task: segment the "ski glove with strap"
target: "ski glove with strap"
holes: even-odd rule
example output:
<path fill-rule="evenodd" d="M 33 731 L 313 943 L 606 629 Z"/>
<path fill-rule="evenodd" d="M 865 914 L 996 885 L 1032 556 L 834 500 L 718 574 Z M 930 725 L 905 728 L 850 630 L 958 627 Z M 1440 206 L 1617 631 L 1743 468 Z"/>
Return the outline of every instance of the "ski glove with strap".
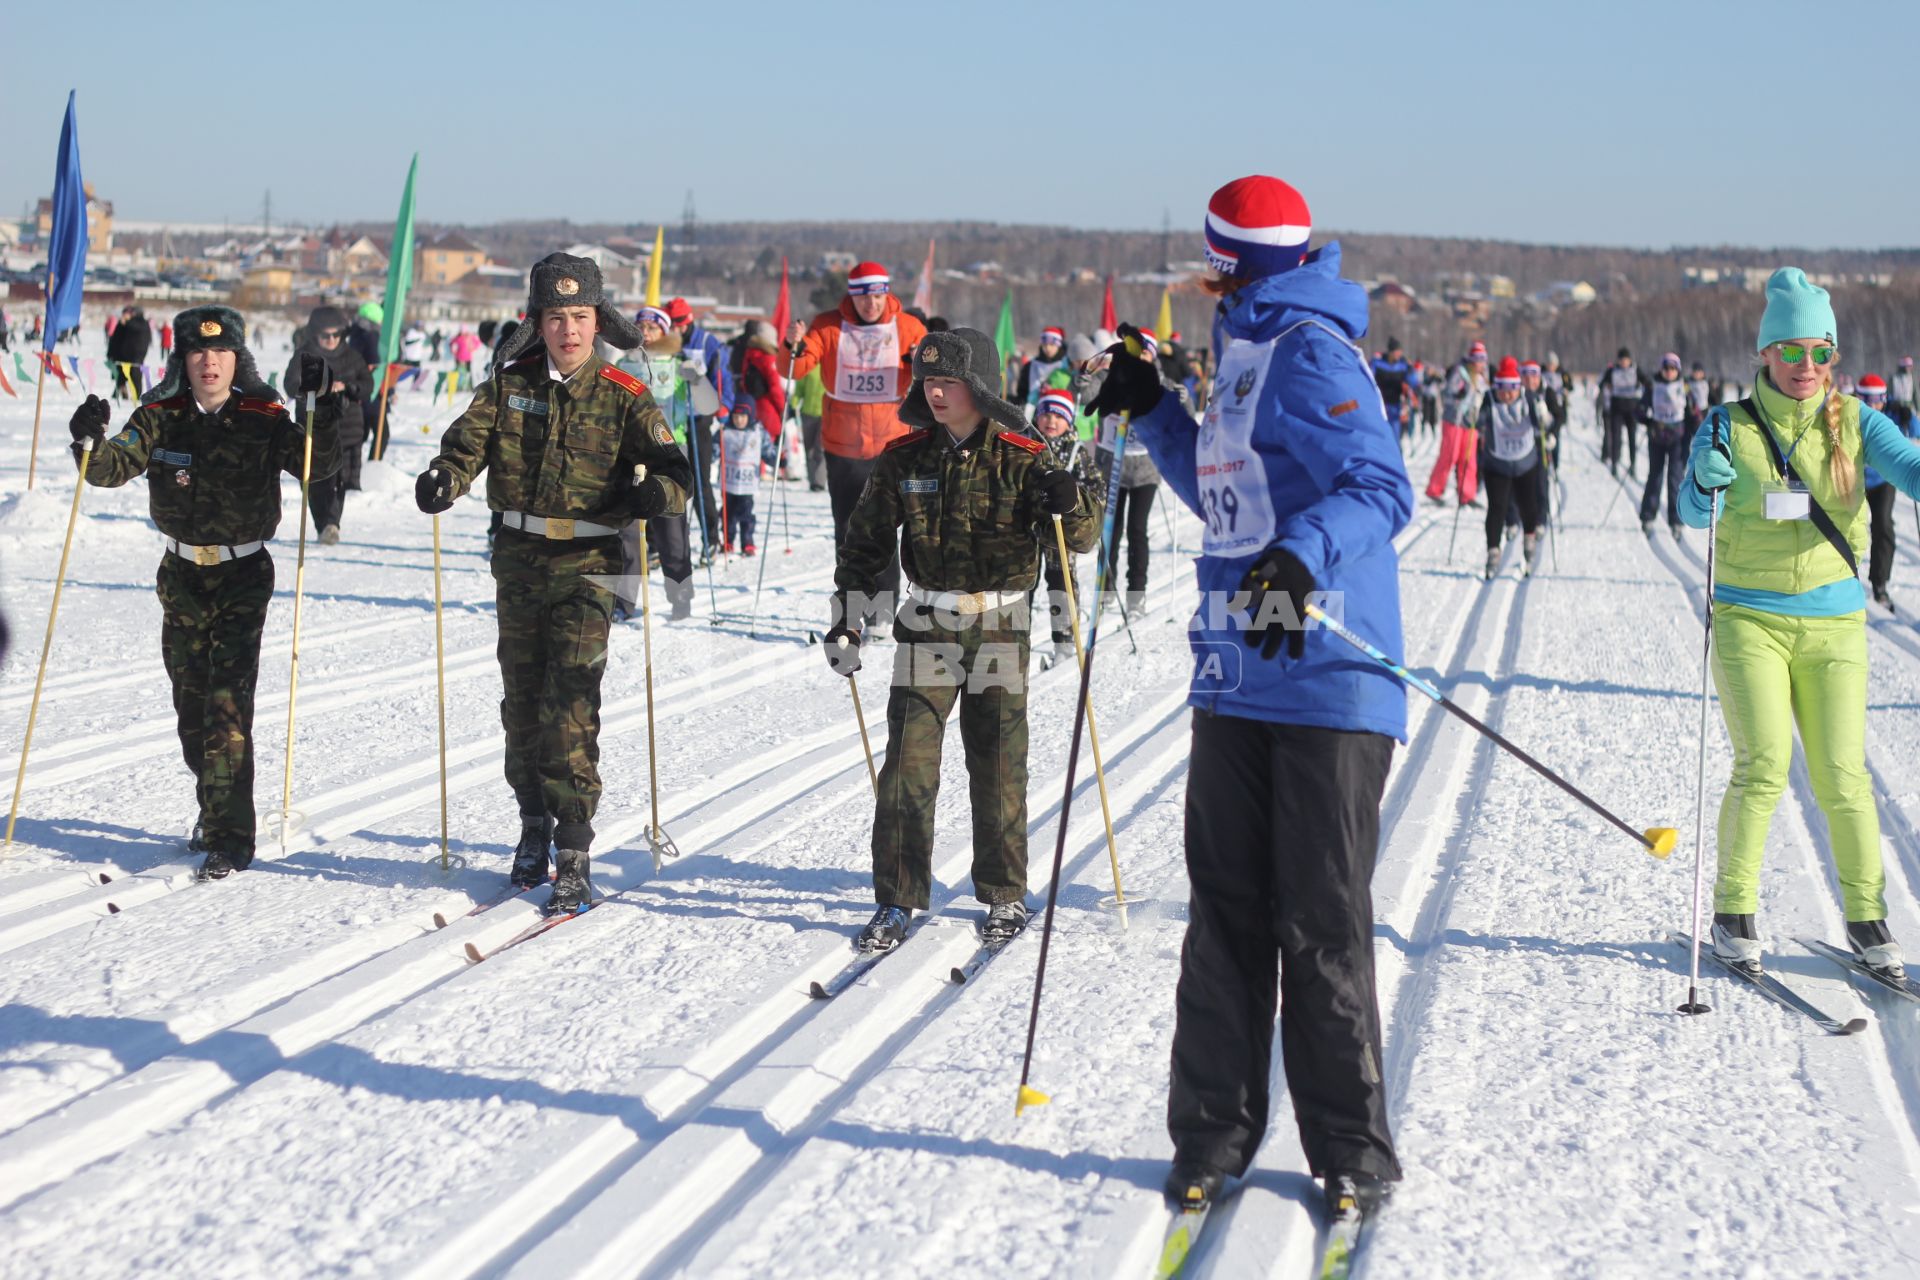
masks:
<path fill-rule="evenodd" d="M 105 429 L 111 419 L 110 406 L 106 400 L 96 395 L 89 395 L 83 403 L 76 408 L 70 419 L 70 432 L 77 445 L 91 437 L 97 447 L 104 443 Z"/>
<path fill-rule="evenodd" d="M 1737 476 L 1728 447 L 1722 440 L 1715 437 L 1711 450 L 1696 455 L 1693 467 L 1693 481 L 1697 489 L 1709 496 L 1730 486 Z"/>
<path fill-rule="evenodd" d="M 665 514 L 669 503 L 668 494 L 663 482 L 656 477 L 648 476 L 635 484 L 628 498 L 627 507 L 629 514 L 638 519 L 649 519 Z"/>
<path fill-rule="evenodd" d="M 302 398 L 310 392 L 318 396 L 328 391 L 327 366 L 321 358 L 309 352 L 300 352 L 294 386 L 290 389 L 295 396 Z"/>
<path fill-rule="evenodd" d="M 1044 471 L 1038 478 L 1042 508 L 1048 515 L 1064 517 L 1073 513 L 1078 502 L 1079 486 L 1072 473 L 1063 469 Z"/>
<path fill-rule="evenodd" d="M 416 481 L 416 504 L 423 513 L 439 514 L 450 509 L 454 501 L 452 477 L 436 468 L 421 474 Z"/>
<path fill-rule="evenodd" d="M 1264 658 L 1275 658 L 1284 642 L 1290 657 L 1297 660 L 1303 656 L 1307 596 L 1316 589 L 1313 577 L 1301 561 L 1289 551 L 1276 544 L 1260 554 L 1246 572 L 1239 589 L 1248 596 L 1249 625 L 1244 637 L 1248 646 L 1258 648 Z M 1288 607 L 1284 609 L 1269 597 L 1277 593 L 1285 597 Z"/>
<path fill-rule="evenodd" d="M 1106 353 L 1111 357 L 1101 387 L 1087 407 L 1088 411 L 1102 417 L 1123 412 L 1136 417 L 1152 412 L 1165 393 L 1156 368 L 1150 361 L 1129 352 L 1129 341 L 1138 351 L 1139 329 L 1123 324 L 1119 330 L 1121 340 L 1108 348 Z"/>
<path fill-rule="evenodd" d="M 849 628 L 843 624 L 836 624 L 824 635 L 823 646 L 828 663 L 835 673 L 849 679 L 862 668 L 859 651 L 861 640 L 860 633 Z"/>

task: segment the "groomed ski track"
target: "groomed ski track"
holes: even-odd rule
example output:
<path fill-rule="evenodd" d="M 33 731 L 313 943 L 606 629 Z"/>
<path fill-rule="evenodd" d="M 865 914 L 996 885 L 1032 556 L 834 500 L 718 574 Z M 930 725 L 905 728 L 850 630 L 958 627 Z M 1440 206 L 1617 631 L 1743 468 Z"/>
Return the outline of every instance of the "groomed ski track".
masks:
<path fill-rule="evenodd" d="M 284 855 L 264 830 L 259 870 L 207 887 L 181 877 L 188 797 L 159 668 L 143 490 L 88 494 L 14 857 L 0 871 L 0 1218 L 9 1275 L 814 1276 L 873 1272 L 1144 1276 L 1160 1244 L 1166 1059 L 1184 909 L 1185 617 L 1192 579 L 1155 514 L 1154 589 L 1135 658 L 1114 614 L 1103 621 L 1095 696 L 1131 913 L 1119 930 L 1088 758 L 1083 758 L 1033 1076 L 1054 1101 L 1016 1122 L 1011 1107 L 1039 938 L 1030 931 L 963 988 L 945 977 L 975 946 L 963 768 L 953 733 L 945 756 L 933 917 L 867 980 L 826 1004 L 807 1000 L 806 982 L 833 972 L 866 912 L 870 794 L 846 691 L 803 638 L 822 618 L 830 566 L 824 496 L 790 492 L 795 550 L 785 556 L 778 509 L 760 514 L 768 582 L 758 642 L 746 638 L 755 561 L 719 570 L 723 626 L 711 626 L 704 574 L 692 623 L 654 631 L 664 820 L 686 856 L 654 875 L 645 844 L 647 768 L 638 629 L 617 629 L 603 709 L 605 792 L 594 869 L 606 906 L 476 967 L 462 944 L 498 945 L 534 918 L 540 893 L 434 929 L 495 889 L 508 860 L 483 512 L 469 501 L 446 518 L 452 826 L 463 869 L 438 873 L 429 562 L 406 480 L 449 413 L 419 409 L 349 507 L 343 544 L 309 558 L 294 807 L 304 819 Z M 1599 528 L 1611 492 L 1584 415 L 1570 432 L 1558 571 L 1481 583 L 1481 513 L 1468 510 L 1448 564 L 1452 511 L 1421 504 L 1401 542 L 1408 663 L 1636 825 L 1680 826 L 1681 849 L 1664 865 L 1418 697 L 1387 790 L 1376 898 L 1387 1073 L 1408 1180 L 1360 1254 L 1357 1275 L 1710 1275 L 1765 1248 L 1761 1275 L 1897 1275 L 1920 1271 L 1916 1011 L 1865 991 L 1789 942 L 1798 931 L 1837 939 L 1840 917 L 1803 768 L 1777 818 L 1761 906 L 1775 969 L 1835 1011 L 1873 1011 L 1868 1033 L 1834 1042 L 1710 975 L 1706 1019 L 1674 1015 L 1686 983 L 1663 933 L 1684 924 L 1690 885 L 1702 534 L 1642 536 L 1628 494 Z M 1306 1277 L 1320 1230 L 1288 1108 L 1283 1100 L 1248 1184 L 1214 1216 L 1188 1275 Z M 1920 745 L 1920 632 L 1895 618 L 1874 623 L 1869 752 L 1887 831 L 1895 931 L 1919 939 L 1920 805 L 1899 767 Z M 0 511 L 16 652 L 0 676 L 0 723 L 19 741 L 65 493 L 57 488 Z M 1044 895 L 1057 820 L 1073 676 L 1039 676 L 1032 691 L 1031 884 Z M 283 597 L 271 612 L 256 724 L 261 808 L 278 802 L 290 606 Z M 890 647 L 860 677 L 878 752 Z M 1717 797 L 1728 759 L 1715 710 L 1707 769 Z M 27 418 L 0 406 L 0 440 L 23 445 Z M 275 548 L 283 592 L 292 582 L 291 520 Z M 1180 516 L 1183 557 L 1198 544 L 1198 523 Z M 1409 468 L 1423 485 L 1433 446 L 1422 443 Z"/>

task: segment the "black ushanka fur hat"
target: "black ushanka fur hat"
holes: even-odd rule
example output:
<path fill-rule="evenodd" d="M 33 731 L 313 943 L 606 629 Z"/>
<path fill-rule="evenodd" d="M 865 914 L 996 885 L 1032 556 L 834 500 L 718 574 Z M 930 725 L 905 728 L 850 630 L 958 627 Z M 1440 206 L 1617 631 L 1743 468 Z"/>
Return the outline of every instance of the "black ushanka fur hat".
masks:
<path fill-rule="evenodd" d="M 987 418 L 1006 430 L 1023 433 L 1027 425 L 1023 410 L 1001 397 L 997 389 L 1001 375 L 999 357 L 994 341 L 985 333 L 968 327 L 928 333 L 915 348 L 912 357 L 913 383 L 897 414 L 909 426 L 931 428 L 938 425 L 922 388 L 925 377 L 960 378 L 969 388 L 978 407 Z"/>
<path fill-rule="evenodd" d="M 210 304 L 191 308 L 178 313 L 173 320 L 175 344 L 160 382 L 141 397 L 141 404 L 149 404 L 172 398 L 188 392 L 184 368 L 185 357 L 194 351 L 216 349 L 232 350 L 236 356 L 232 391 L 245 398 L 279 400 L 278 393 L 260 376 L 254 357 L 245 344 L 246 332 L 244 319 L 237 311 L 225 306 Z"/>
<path fill-rule="evenodd" d="M 518 359 L 541 342 L 540 316 L 545 308 L 591 306 L 597 310 L 598 337 L 617 349 L 630 350 L 641 344 L 640 329 L 606 299 L 600 269 L 592 260 L 556 252 L 533 265 L 525 319 L 498 351 L 493 364 L 502 368 Z"/>

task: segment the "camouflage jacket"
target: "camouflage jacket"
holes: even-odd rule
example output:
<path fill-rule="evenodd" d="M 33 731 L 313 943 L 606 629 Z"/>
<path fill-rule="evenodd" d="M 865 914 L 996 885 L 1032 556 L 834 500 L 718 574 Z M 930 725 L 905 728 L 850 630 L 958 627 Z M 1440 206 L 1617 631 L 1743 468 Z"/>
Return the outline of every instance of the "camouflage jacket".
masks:
<path fill-rule="evenodd" d="M 898 542 L 903 568 L 910 582 L 931 591 L 1019 591 L 1031 589 L 1038 579 L 1041 550 L 1054 544 L 1051 518 L 1043 509 L 1037 478 L 1060 465 L 1047 448 L 1031 437 L 1006 433 L 988 424 L 958 447 L 944 429 L 916 430 L 890 443 L 880 456 L 848 523 L 839 553 L 835 580 L 839 595 L 873 596 Z M 1083 481 L 1075 511 L 1062 519 L 1069 548 L 1076 553 L 1090 551 L 1099 540 L 1099 499 Z"/>
<path fill-rule="evenodd" d="M 487 502 L 490 509 L 623 526 L 636 463 L 667 486 L 670 515 L 682 513 L 693 474 L 686 452 L 675 445 L 665 416 L 639 379 L 592 357 L 564 384 L 549 377 L 544 350 L 502 369 L 476 389 L 471 405 L 444 433 L 441 452 L 430 465 L 453 476 L 455 497 L 468 491 L 482 467 L 488 469 Z"/>
<path fill-rule="evenodd" d="M 202 413 L 189 393 L 136 408 L 123 430 L 95 449 L 86 473 L 89 484 L 115 488 L 142 474 L 148 477 L 151 517 L 164 535 L 192 545 L 230 545 L 273 538 L 282 512 L 281 473 L 298 478 L 305 463 L 306 435 L 277 401 L 232 395 L 215 414 Z M 311 478 L 328 478 L 340 468 L 335 396 L 316 400 Z"/>

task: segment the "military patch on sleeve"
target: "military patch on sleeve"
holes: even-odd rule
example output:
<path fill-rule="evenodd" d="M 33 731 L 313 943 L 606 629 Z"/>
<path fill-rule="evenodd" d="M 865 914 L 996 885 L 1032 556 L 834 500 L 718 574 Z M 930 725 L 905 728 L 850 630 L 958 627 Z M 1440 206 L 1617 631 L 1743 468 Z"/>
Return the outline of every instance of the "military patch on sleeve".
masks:
<path fill-rule="evenodd" d="M 549 411 L 547 403 L 539 399 L 509 394 L 508 399 L 508 407 L 513 410 L 543 416 L 547 415 Z"/>
<path fill-rule="evenodd" d="M 1329 416 L 1338 417 L 1358 409 L 1358 401 L 1350 400 L 1329 407 Z"/>
<path fill-rule="evenodd" d="M 675 442 L 671 428 L 663 417 L 656 420 L 652 429 L 652 434 L 656 443 L 663 446 L 673 446 Z"/>
<path fill-rule="evenodd" d="M 900 488 L 903 493 L 916 494 L 930 494 L 938 492 L 939 483 L 937 477 L 927 479 L 908 479 L 901 482 Z"/>
<path fill-rule="evenodd" d="M 137 439 L 137 434 L 130 425 L 113 438 L 111 443 L 123 447 L 132 447 Z"/>

